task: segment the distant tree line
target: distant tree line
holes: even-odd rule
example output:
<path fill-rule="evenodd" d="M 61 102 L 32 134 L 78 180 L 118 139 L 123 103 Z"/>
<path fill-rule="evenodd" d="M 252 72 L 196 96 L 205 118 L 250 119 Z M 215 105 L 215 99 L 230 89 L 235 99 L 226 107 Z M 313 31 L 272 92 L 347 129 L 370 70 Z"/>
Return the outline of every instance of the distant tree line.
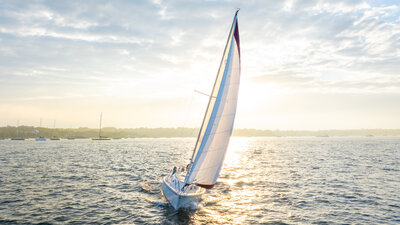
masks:
<path fill-rule="evenodd" d="M 252 137 L 257 137 L 270 136 L 274 137 L 289 136 L 370 136 L 396 136 L 400 135 L 400 129 L 365 129 L 343 130 L 321 130 L 317 131 L 297 130 L 270 130 L 248 129 L 236 129 L 233 133 L 234 136 Z M 9 126 L 5 127 L 0 127 L 0 138 L 11 138 L 19 136 L 25 138 L 35 138 L 40 136 L 48 138 L 55 136 L 62 138 L 91 138 L 99 136 L 99 130 L 85 127 L 71 129 L 59 128 L 54 129 L 50 128 L 27 126 L 20 126 L 18 127 Z M 101 136 L 113 138 L 133 138 L 156 137 L 197 137 L 199 130 L 198 128 L 184 128 L 180 127 L 176 128 L 122 128 L 106 127 L 101 129 Z"/>
<path fill-rule="evenodd" d="M 18 127 L 8 126 L 6 127 L 0 127 L 0 138 L 10 138 L 17 137 L 30 138 L 43 137 L 48 138 L 52 137 L 69 138 L 93 138 L 99 136 L 99 130 L 97 129 L 84 127 L 78 128 L 72 128 L 68 129 L 64 128 L 58 128 L 54 129 L 50 128 L 27 126 L 20 126 Z M 193 137 L 197 135 L 199 129 L 193 128 L 123 128 L 105 127 L 101 129 L 101 137 L 120 138 L 132 138 L 155 137 Z"/>
<path fill-rule="evenodd" d="M 269 136 L 281 137 L 286 136 L 325 136 L 323 137 L 330 136 L 396 136 L 400 135 L 400 129 L 363 129 L 341 130 L 320 130 L 316 131 L 300 130 L 269 130 L 247 129 L 238 129 L 233 131 L 233 135 L 236 136 L 254 137 Z"/>

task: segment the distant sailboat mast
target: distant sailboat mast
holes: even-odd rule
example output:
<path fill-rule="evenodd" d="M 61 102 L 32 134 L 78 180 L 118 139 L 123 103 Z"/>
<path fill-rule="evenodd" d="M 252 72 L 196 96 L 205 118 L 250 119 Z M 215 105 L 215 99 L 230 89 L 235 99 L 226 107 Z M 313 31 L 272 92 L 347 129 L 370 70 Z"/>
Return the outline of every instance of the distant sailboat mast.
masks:
<path fill-rule="evenodd" d="M 57 140 L 55 141 L 60 140 L 60 138 L 54 135 L 57 133 L 55 128 L 56 124 L 56 120 L 54 120 L 53 126 L 52 135 L 50 139 L 51 140 Z"/>
<path fill-rule="evenodd" d="M 111 139 L 106 137 L 102 137 L 101 133 L 102 127 L 102 112 L 100 115 L 99 131 L 99 137 L 97 138 L 92 138 L 92 140 L 111 140 Z"/>
<path fill-rule="evenodd" d="M 13 140 L 24 140 L 24 138 L 20 137 L 19 136 L 19 119 L 17 122 L 16 133 L 16 137 L 10 139 Z"/>
<path fill-rule="evenodd" d="M 40 116 L 40 123 L 38 129 L 36 131 L 37 136 L 35 140 L 38 141 L 46 141 L 46 137 L 45 139 L 44 137 L 40 135 L 40 130 L 42 126 L 42 119 Z"/>
<path fill-rule="evenodd" d="M 16 136 L 17 137 L 19 137 L 19 119 L 17 122 Z"/>
<path fill-rule="evenodd" d="M 56 120 L 54 120 L 53 125 L 52 135 L 50 136 L 54 137 L 55 128 L 56 122 Z"/>
<path fill-rule="evenodd" d="M 101 139 L 101 131 L 102 117 L 102 111 L 100 115 L 100 119 L 99 132 L 99 139 Z"/>

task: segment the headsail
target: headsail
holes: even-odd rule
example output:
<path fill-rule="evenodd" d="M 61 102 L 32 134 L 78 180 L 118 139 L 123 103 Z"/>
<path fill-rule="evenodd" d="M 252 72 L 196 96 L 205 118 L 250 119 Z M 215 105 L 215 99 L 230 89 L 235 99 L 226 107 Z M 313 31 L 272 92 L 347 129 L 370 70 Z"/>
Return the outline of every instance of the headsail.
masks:
<path fill-rule="evenodd" d="M 187 184 L 194 183 L 206 188 L 213 188 L 223 164 L 230 137 L 232 133 L 234 120 L 235 119 L 236 109 L 240 79 L 240 45 L 238 24 L 237 17 L 238 10 L 235 15 L 221 62 L 203 121 L 196 144 L 185 181 Z"/>

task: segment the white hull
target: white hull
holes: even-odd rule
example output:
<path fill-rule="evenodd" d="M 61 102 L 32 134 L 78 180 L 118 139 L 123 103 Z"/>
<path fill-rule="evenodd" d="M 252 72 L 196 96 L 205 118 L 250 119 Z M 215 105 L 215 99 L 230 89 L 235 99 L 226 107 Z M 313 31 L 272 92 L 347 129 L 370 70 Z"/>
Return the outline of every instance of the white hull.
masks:
<path fill-rule="evenodd" d="M 163 178 L 162 188 L 162 192 L 164 196 L 176 210 L 183 208 L 196 208 L 201 199 L 202 194 L 206 191 L 203 188 L 193 185 L 186 186 L 182 192 L 182 188 L 186 184 L 178 178 L 176 174 L 169 174 Z"/>

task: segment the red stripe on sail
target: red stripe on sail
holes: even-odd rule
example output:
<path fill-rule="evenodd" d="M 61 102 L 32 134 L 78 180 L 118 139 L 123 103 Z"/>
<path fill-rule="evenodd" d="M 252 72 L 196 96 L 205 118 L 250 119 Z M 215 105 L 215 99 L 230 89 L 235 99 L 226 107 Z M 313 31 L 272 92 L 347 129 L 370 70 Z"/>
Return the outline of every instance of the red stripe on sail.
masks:
<path fill-rule="evenodd" d="M 214 184 L 208 185 L 204 184 L 198 184 L 196 185 L 204 188 L 207 189 L 211 189 L 216 185 Z"/>
<path fill-rule="evenodd" d="M 237 44 L 239 56 L 240 59 L 240 42 L 239 33 L 238 22 L 236 21 L 235 31 L 234 36 Z"/>

